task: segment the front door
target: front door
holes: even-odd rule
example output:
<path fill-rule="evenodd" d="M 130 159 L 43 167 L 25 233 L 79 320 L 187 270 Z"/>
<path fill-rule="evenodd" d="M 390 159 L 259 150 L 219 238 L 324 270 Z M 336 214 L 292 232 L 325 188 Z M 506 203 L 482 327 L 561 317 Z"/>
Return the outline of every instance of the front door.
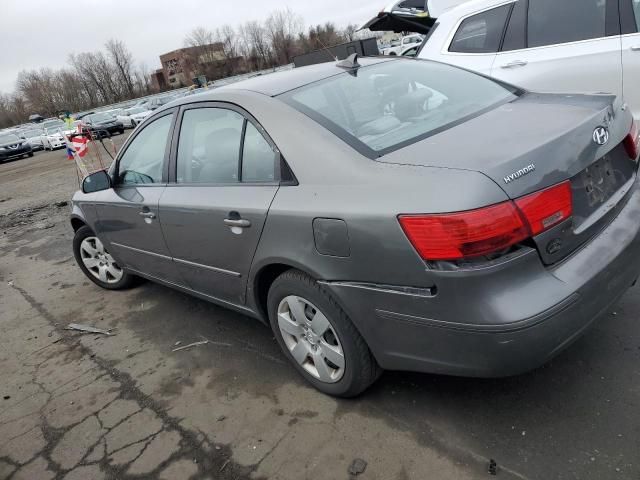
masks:
<path fill-rule="evenodd" d="M 175 283 L 180 283 L 160 227 L 158 204 L 166 185 L 165 163 L 169 138 L 173 121 L 173 113 L 168 113 L 145 126 L 131 141 L 118 159 L 114 173 L 114 188 L 97 194 L 96 209 L 98 220 L 98 229 L 103 235 L 109 250 L 121 266 L 156 278 Z"/>
<path fill-rule="evenodd" d="M 190 288 L 218 300 L 238 305 L 244 304 L 247 278 L 271 203 L 277 191 L 276 160 L 279 156 L 272 143 L 266 139 L 262 127 L 238 109 L 223 108 L 220 104 L 197 105 L 183 109 L 175 166 L 175 181 L 169 184 L 162 194 L 159 211 L 165 237 L 174 262 Z"/>
<path fill-rule="evenodd" d="M 623 19 L 629 22 L 628 30 L 633 33 L 628 33 L 622 36 L 622 60 L 624 76 L 624 100 L 630 107 L 636 119 L 640 121 L 640 89 L 638 86 L 640 83 L 640 32 L 640 0 L 621 0 L 622 3 L 627 1 L 627 5 L 622 5 L 623 16 L 628 13 Z M 633 5 L 629 10 L 628 1 Z"/>

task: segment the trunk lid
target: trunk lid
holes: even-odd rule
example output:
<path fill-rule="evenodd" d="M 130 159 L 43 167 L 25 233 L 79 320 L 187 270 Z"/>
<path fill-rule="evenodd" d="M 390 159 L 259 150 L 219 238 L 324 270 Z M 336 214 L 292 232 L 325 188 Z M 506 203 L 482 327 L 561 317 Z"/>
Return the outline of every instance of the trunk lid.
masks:
<path fill-rule="evenodd" d="M 501 106 L 483 115 L 417 143 L 384 156 L 377 160 L 384 162 L 429 166 L 478 171 L 489 177 L 504 190 L 512 200 L 568 180 L 572 183 L 573 218 L 537 236 L 534 240 L 545 264 L 555 263 L 569 254 L 590 238 L 615 216 L 635 180 L 637 163 L 628 157 L 623 142 L 631 127 L 631 114 L 621 108 L 612 95 L 564 95 L 527 93 L 515 101 Z M 602 126 L 608 132 L 608 141 L 601 145 L 596 142 L 595 133 Z"/>

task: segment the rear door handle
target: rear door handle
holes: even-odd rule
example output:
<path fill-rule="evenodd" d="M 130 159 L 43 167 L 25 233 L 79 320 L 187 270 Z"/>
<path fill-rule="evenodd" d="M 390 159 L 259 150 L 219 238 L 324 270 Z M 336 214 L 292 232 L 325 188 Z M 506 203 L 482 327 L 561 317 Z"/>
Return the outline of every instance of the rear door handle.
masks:
<path fill-rule="evenodd" d="M 640 51 L 640 45 L 634 45 L 629 48 L 633 51 Z"/>
<path fill-rule="evenodd" d="M 501 65 L 501 68 L 505 69 L 523 67 L 527 65 L 528 63 L 527 61 L 517 60 L 513 61 L 506 64 Z"/>
<path fill-rule="evenodd" d="M 246 228 L 251 226 L 251 222 L 249 220 L 243 219 L 235 219 L 225 218 L 224 220 L 224 224 L 231 227 L 235 227 Z"/>
<path fill-rule="evenodd" d="M 156 217 L 156 215 L 152 212 L 142 211 L 138 214 L 142 217 L 148 219 L 155 219 Z"/>

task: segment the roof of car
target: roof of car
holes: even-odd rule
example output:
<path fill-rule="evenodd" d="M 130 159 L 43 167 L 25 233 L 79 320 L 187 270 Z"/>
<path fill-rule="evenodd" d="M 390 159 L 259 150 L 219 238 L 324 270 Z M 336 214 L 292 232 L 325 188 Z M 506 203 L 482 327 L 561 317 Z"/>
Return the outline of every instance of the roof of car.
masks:
<path fill-rule="evenodd" d="M 293 70 L 283 71 L 255 77 L 215 89 L 211 92 L 218 92 L 224 90 L 248 90 L 271 96 L 276 96 L 288 91 L 349 71 L 342 67 L 337 66 L 337 61 L 330 62 L 295 68 Z M 363 67 L 390 61 L 397 61 L 398 59 L 394 57 L 381 57 L 359 57 L 358 62 Z M 202 101 L 208 92 L 198 95 L 198 99 Z"/>

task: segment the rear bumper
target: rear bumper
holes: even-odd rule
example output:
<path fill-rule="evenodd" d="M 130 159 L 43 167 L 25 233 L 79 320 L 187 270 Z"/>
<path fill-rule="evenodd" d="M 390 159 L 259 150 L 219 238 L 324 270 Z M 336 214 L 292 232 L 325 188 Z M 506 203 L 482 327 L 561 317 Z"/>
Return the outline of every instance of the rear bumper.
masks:
<path fill-rule="evenodd" d="M 635 185 L 624 208 L 613 221 L 591 241 L 560 264 L 550 268 L 543 268 L 535 249 L 513 260 L 519 264 L 506 275 L 498 269 L 486 269 L 480 272 L 459 272 L 442 278 L 433 295 L 410 292 L 400 292 L 387 288 L 355 283 L 325 282 L 325 286 L 332 292 L 350 316 L 367 342 L 382 368 L 393 370 L 407 370 L 465 376 L 498 377 L 519 374 L 540 366 L 569 345 L 616 302 L 635 281 L 640 273 L 640 191 Z"/>

